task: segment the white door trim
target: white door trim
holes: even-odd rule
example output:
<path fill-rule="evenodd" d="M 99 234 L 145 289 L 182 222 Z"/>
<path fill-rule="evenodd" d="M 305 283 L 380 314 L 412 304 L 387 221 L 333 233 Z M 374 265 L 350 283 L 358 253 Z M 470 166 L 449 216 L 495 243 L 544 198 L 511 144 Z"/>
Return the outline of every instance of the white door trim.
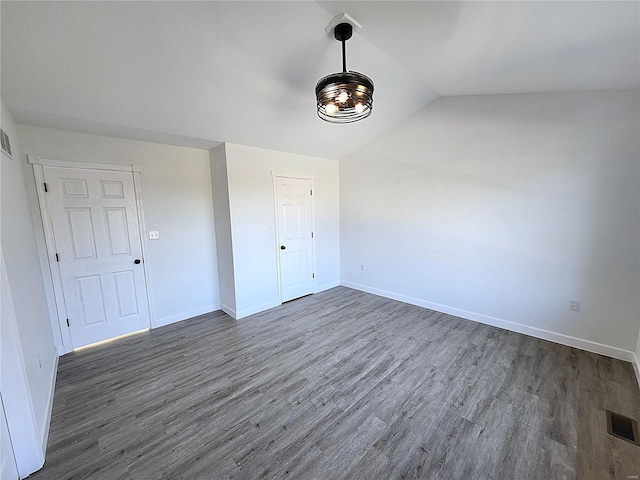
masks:
<path fill-rule="evenodd" d="M 149 327 L 153 328 L 155 317 L 152 310 L 152 304 L 153 304 L 151 296 L 150 279 L 147 264 L 147 256 L 146 254 L 148 247 L 147 243 L 148 237 L 145 233 L 146 232 L 146 228 L 143 205 L 141 194 L 140 170 L 133 170 L 133 175 L 134 193 L 136 202 L 138 223 L 139 228 L 143 262 L 142 263 L 145 285 L 147 302 L 147 306 L 149 314 Z"/>
<path fill-rule="evenodd" d="M 315 178 L 313 174 L 295 173 L 287 172 L 283 172 L 272 169 L 271 172 L 272 177 L 281 177 L 286 178 L 305 179 L 312 180 Z"/>
<path fill-rule="evenodd" d="M 138 225 L 140 229 L 143 269 L 149 314 L 150 327 L 153 323 L 153 313 L 151 309 L 151 301 L 148 282 L 148 272 L 146 262 L 146 253 L 147 247 L 144 232 L 144 214 L 141 197 L 140 182 L 139 176 L 141 171 L 140 167 L 133 165 L 115 165 L 53 160 L 44 159 L 36 155 L 27 155 L 28 161 L 33 167 L 40 214 L 43 226 L 46 252 L 40 251 L 41 258 L 47 258 L 48 269 L 43 265 L 43 274 L 49 277 L 53 286 L 53 298 L 55 306 L 55 311 L 50 311 L 51 322 L 54 332 L 58 332 L 63 344 L 57 348 L 60 355 L 73 351 L 71 336 L 66 324 L 67 314 L 59 265 L 56 259 L 56 245 L 48 203 L 44 188 L 45 179 L 44 174 L 44 166 L 80 169 L 132 172 L 137 211 Z M 45 281 L 45 290 L 47 290 Z"/>
<path fill-rule="evenodd" d="M 278 292 L 280 304 L 282 304 L 281 269 L 281 263 L 279 251 L 280 245 L 278 218 L 277 178 L 292 178 L 306 180 L 310 180 L 311 190 L 312 190 L 311 199 L 311 222 L 313 235 L 312 236 L 312 257 L 314 277 L 313 280 L 313 293 L 316 293 L 317 279 L 315 275 L 316 270 L 316 240 L 315 217 L 315 201 L 313 192 L 315 192 L 314 178 L 314 174 L 290 174 L 279 172 L 272 170 L 273 190 L 275 243 L 277 266 L 277 278 Z"/>
<path fill-rule="evenodd" d="M 126 165 L 106 164 L 82 162 L 76 162 L 47 159 L 42 158 L 36 155 L 27 155 L 28 163 L 35 165 L 54 167 L 99 170 L 116 171 L 133 172 L 140 172 L 141 170 L 139 166 L 133 165 Z"/>

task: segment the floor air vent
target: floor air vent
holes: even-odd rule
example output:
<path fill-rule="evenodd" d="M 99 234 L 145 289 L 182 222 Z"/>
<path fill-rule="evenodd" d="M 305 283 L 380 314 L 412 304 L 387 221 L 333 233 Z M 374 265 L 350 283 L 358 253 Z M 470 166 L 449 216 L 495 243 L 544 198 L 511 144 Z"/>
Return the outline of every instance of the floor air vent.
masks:
<path fill-rule="evenodd" d="M 637 420 L 606 410 L 607 420 L 607 429 L 608 433 L 616 437 L 624 440 L 636 445 L 640 446 L 640 436 L 638 432 Z"/>

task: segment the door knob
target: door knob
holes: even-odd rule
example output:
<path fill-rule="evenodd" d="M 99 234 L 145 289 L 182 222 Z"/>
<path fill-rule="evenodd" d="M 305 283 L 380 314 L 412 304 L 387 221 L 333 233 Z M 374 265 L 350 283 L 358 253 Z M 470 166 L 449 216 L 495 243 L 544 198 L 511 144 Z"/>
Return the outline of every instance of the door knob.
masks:
<path fill-rule="evenodd" d="M 141 260 L 139 259 L 135 259 L 134 262 L 136 264 L 140 264 L 141 262 Z"/>
<path fill-rule="evenodd" d="M 280 247 L 281 250 L 285 250 L 286 248 L 286 246 L 282 245 Z"/>

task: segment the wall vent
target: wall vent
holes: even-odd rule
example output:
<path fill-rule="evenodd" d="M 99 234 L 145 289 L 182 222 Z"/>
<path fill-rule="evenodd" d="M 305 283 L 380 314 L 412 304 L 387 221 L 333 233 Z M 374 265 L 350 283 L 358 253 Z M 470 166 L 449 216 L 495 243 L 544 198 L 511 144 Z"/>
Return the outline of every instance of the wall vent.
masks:
<path fill-rule="evenodd" d="M 607 430 L 609 434 L 621 439 L 640 446 L 640 437 L 638 431 L 638 426 L 636 420 L 610 411 L 606 409 L 607 423 Z"/>
<path fill-rule="evenodd" d="M 12 157 L 12 151 L 9 137 L 4 130 L 0 129 L 0 136 L 1 148 L 2 152 L 9 156 L 11 159 Z"/>

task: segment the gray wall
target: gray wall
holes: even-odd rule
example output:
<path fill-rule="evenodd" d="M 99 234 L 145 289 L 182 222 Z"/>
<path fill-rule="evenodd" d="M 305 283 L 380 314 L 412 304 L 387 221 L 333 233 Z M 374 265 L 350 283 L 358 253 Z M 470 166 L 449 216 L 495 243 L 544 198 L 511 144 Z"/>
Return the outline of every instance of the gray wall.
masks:
<path fill-rule="evenodd" d="M 52 331 L 47 302 L 26 186 L 24 163 L 14 120 L 2 102 L 1 126 L 9 136 L 13 147 L 13 159 L 1 153 L 0 190 L 0 237 L 2 272 L 0 300 L 1 313 L 0 338 L 2 342 L 0 361 L 1 367 L 0 390 L 19 473 L 24 476 L 40 468 L 44 460 L 44 451 L 52 402 L 57 363 L 57 351 Z M 6 449 L 2 453 L 2 462 L 8 453 Z"/>
<path fill-rule="evenodd" d="M 227 143 L 211 151 L 214 167 L 214 188 L 218 189 L 218 184 L 226 174 L 228 198 L 219 199 L 216 194 L 216 216 L 219 208 L 228 210 L 230 232 L 228 237 L 232 244 L 225 247 L 225 252 L 231 252 L 233 275 L 225 274 L 229 279 L 221 282 L 223 293 L 229 283 L 234 284 L 235 318 L 241 318 L 280 305 L 279 279 L 278 275 L 274 191 L 274 172 L 281 175 L 313 177 L 315 281 L 315 293 L 339 285 L 340 280 L 339 207 L 339 196 L 338 161 Z M 219 165 L 224 160 L 224 169 Z"/>
<path fill-rule="evenodd" d="M 342 281 L 348 285 L 488 323 L 631 360 L 637 344 L 640 315 L 640 286 L 639 117 L 639 93 L 635 91 L 453 97 L 441 98 L 384 135 L 340 162 Z M 571 298 L 583 302 L 580 313 L 568 311 Z"/>
<path fill-rule="evenodd" d="M 213 195 L 215 218 L 216 241 L 218 265 L 218 272 L 220 284 L 220 296 L 222 310 L 236 318 L 236 305 L 232 232 L 230 214 L 228 176 L 226 158 L 226 145 L 222 144 L 210 151 L 211 181 L 213 188 Z"/>
<path fill-rule="evenodd" d="M 6 155 L 1 155 L 1 222 L 0 241 L 5 262 L 10 292 L 21 342 L 23 358 L 37 422 L 42 431 L 46 419 L 57 352 L 54 342 L 36 243 L 36 234 L 33 226 L 25 179 L 23 150 L 18 140 L 16 125 L 3 103 L 2 108 L 2 127 L 10 137 L 13 149 L 13 159 L 9 159 Z"/>
<path fill-rule="evenodd" d="M 152 326 L 160 326 L 219 309 L 219 296 L 211 183 L 208 151 L 197 149 L 114 138 L 60 130 L 19 125 L 19 137 L 25 154 L 33 154 L 49 159 L 78 162 L 136 165 L 141 167 L 141 186 L 146 228 L 145 232 L 147 281 L 150 298 Z M 148 240 L 148 233 L 152 229 L 160 232 L 160 240 Z M 42 227 L 39 217 L 34 217 L 37 235 L 42 236 Z M 35 203 L 35 188 L 32 188 L 32 199 Z M 33 185 L 33 175 L 28 179 Z"/>

